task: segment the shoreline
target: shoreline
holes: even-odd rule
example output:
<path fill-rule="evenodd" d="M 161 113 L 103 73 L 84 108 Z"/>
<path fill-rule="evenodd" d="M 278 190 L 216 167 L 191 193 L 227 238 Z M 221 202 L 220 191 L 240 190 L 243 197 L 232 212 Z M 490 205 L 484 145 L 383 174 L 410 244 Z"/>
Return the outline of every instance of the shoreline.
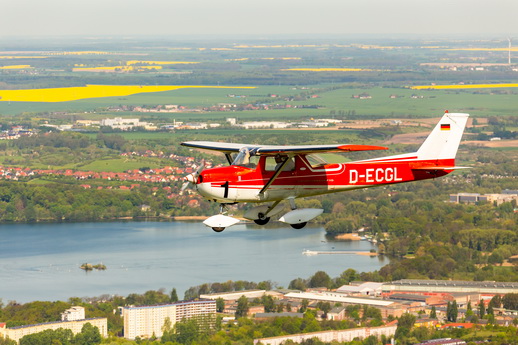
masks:
<path fill-rule="evenodd" d="M 340 234 L 335 236 L 335 239 L 338 240 L 345 240 L 358 241 L 362 239 L 358 234 L 359 233 L 347 233 L 343 234 Z"/>

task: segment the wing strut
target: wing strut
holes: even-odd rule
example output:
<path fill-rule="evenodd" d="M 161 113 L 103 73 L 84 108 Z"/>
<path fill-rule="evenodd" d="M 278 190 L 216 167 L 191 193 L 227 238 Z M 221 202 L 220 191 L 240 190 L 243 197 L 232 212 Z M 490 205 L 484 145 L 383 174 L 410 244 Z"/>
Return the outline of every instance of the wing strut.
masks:
<path fill-rule="evenodd" d="M 225 156 L 230 166 L 231 165 L 232 165 L 233 160 L 230 153 L 225 153 Z"/>
<path fill-rule="evenodd" d="M 274 174 L 260 191 L 259 194 L 262 195 L 269 187 L 280 174 L 289 161 L 292 157 L 290 156 L 286 156 L 286 158 L 280 165 L 276 170 Z"/>

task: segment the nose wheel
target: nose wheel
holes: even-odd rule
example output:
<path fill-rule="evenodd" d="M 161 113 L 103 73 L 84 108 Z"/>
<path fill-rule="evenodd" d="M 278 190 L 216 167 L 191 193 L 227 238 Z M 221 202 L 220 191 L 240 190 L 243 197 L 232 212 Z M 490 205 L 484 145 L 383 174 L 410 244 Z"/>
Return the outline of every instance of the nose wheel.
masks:
<path fill-rule="evenodd" d="M 229 216 L 224 215 L 224 213 L 227 213 L 227 205 L 223 204 L 220 204 L 220 214 L 207 218 L 203 223 L 208 227 L 212 228 L 213 231 L 218 232 L 222 232 L 226 228 L 234 225 L 240 222 L 240 220 Z"/>

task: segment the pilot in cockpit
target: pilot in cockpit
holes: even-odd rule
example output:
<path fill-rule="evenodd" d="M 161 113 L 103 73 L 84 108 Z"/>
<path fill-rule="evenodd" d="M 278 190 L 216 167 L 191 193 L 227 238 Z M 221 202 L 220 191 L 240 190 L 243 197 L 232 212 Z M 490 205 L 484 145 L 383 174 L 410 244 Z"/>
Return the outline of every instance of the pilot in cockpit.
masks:
<path fill-rule="evenodd" d="M 287 159 L 289 160 L 286 164 L 283 169 L 283 171 L 293 171 L 295 168 L 295 164 L 294 160 L 286 155 L 276 155 L 275 157 L 276 167 L 275 165 L 275 170 L 276 170 L 281 166 L 283 162 Z"/>

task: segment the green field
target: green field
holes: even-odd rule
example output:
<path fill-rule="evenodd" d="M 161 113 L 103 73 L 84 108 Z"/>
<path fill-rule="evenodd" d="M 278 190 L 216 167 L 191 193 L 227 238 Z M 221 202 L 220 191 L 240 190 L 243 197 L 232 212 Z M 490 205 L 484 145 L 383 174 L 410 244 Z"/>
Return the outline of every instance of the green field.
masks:
<path fill-rule="evenodd" d="M 120 97 L 99 98 L 57 103 L 13 102 L 0 102 L 0 114 L 5 115 L 52 112 L 67 112 L 74 113 L 74 119 L 98 119 L 117 116 L 150 118 L 162 123 L 176 121 L 222 121 L 228 117 L 236 117 L 240 120 L 283 120 L 315 117 L 346 116 L 366 116 L 374 118 L 399 117 L 439 117 L 445 109 L 454 112 L 467 112 L 474 116 L 485 117 L 485 116 L 518 115 L 518 97 L 513 94 L 477 94 L 472 91 L 454 90 L 413 90 L 406 88 L 386 88 L 377 86 L 362 88 L 348 88 L 344 85 L 339 89 L 325 92 L 313 91 L 320 97 L 299 101 L 284 101 L 284 97 L 296 95 L 303 91 L 289 86 L 260 86 L 255 89 L 185 89 Z M 220 103 L 253 104 L 260 101 L 272 104 L 290 104 L 293 108 L 287 109 L 224 112 L 180 113 L 150 113 L 124 112 L 111 113 L 106 111 L 107 108 L 121 105 L 152 106 L 170 104 L 182 105 L 188 108 L 216 105 Z M 356 99 L 351 96 L 362 93 L 370 94 L 371 99 Z M 319 109 L 300 108 L 304 105 L 319 105 Z M 246 98 L 230 98 L 228 94 L 246 95 Z M 282 98 L 269 98 L 267 94 L 279 94 Z M 423 98 L 411 98 L 412 94 Z M 399 98 L 389 98 L 394 94 Z"/>

